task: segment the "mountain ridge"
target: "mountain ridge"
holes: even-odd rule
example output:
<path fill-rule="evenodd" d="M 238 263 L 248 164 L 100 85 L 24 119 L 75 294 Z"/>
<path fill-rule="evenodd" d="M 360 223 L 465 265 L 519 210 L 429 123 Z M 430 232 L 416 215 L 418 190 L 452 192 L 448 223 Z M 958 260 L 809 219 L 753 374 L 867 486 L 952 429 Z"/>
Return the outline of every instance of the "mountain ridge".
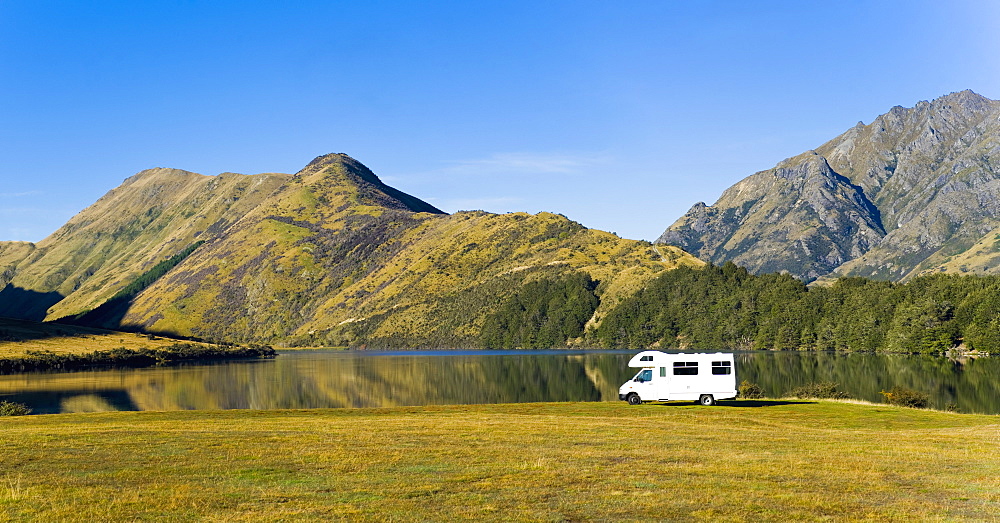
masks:
<path fill-rule="evenodd" d="M 533 281 L 573 282 L 569 275 L 582 273 L 599 282 L 600 306 L 586 313 L 593 325 L 621 299 L 664 270 L 683 265 L 699 266 L 702 262 L 676 248 L 655 248 L 648 242 L 621 239 L 609 232 L 591 230 L 558 214 L 461 212 L 450 215 L 419 199 L 388 186 L 359 161 L 340 153 L 317 157 L 297 173 L 245 175 L 226 173 L 213 177 L 173 169 L 155 168 L 134 174 L 37 245 L 0 245 L 0 267 L 7 281 L 0 293 L 0 315 L 32 319 L 99 322 L 98 326 L 218 340 L 323 345 L 377 345 L 476 346 L 487 318 Z M 177 263 L 151 277 L 151 270 L 169 260 Z M 123 289 L 142 289 L 121 303 Z M 113 296 L 120 301 L 102 308 Z"/>
<path fill-rule="evenodd" d="M 947 261 L 972 246 L 1000 224 L 1000 103 L 967 90 L 918 103 L 912 108 L 894 107 L 865 126 L 862 121 L 815 149 L 781 161 L 773 168 L 750 175 L 726 190 L 712 207 L 700 202 L 665 230 L 656 242 L 676 245 L 714 264 L 732 261 L 756 272 L 788 272 L 806 281 L 852 275 L 900 281 L 947 266 Z M 995 272 L 998 266 L 990 264 L 978 272 Z"/>

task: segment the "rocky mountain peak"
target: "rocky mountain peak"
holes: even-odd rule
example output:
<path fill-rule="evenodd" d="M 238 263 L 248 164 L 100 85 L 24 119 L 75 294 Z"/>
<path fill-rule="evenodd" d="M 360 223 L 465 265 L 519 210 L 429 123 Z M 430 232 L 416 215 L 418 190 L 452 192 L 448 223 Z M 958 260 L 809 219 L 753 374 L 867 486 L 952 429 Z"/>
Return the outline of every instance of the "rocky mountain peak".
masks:
<path fill-rule="evenodd" d="M 929 105 L 938 110 L 952 110 L 959 109 L 966 112 L 975 113 L 983 113 L 997 108 L 1000 103 L 989 99 L 971 90 L 967 89 L 965 90 L 951 93 L 940 97 L 932 101 Z"/>
<path fill-rule="evenodd" d="M 712 207 L 695 207 L 668 228 L 658 241 L 677 245 L 715 263 L 733 261 L 757 272 L 786 271 L 807 280 L 829 275 L 855 275 L 902 279 L 941 263 L 953 253 L 962 251 L 1000 225 L 1000 103 L 968 90 L 917 103 L 913 108 L 894 107 L 867 126 L 861 122 L 818 148 L 779 162 L 773 169 L 747 177 L 726 190 Z M 992 264 L 1000 272 L 1000 257 Z"/>

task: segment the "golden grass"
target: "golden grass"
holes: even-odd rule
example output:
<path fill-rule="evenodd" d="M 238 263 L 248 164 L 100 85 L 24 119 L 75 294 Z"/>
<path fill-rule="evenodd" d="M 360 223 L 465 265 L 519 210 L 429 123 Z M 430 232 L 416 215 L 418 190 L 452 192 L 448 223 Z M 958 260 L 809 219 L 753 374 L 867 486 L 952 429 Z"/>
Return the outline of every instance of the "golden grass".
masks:
<path fill-rule="evenodd" d="M 102 413 L 1 418 L 0 520 L 121 520 L 125 519 L 216 520 L 346 519 L 369 520 L 721 520 L 988 520 L 1000 517 L 1000 459 L 993 450 L 1000 441 L 1000 425 L 996 416 L 960 415 L 881 406 L 830 402 L 742 401 L 711 408 L 682 404 L 627 406 L 621 403 L 522 404 L 342 410 Z"/>
<path fill-rule="evenodd" d="M 159 348 L 169 346 L 179 342 L 176 338 L 150 337 L 144 334 L 130 333 L 83 327 L 0 318 L 0 330 L 7 336 L 20 339 L 22 341 L 7 341 L 0 338 L 0 358 L 18 357 L 23 356 L 29 351 L 49 351 L 61 354 L 85 354 L 97 351 L 106 351 L 121 347 L 133 350 L 144 348 Z"/>
<path fill-rule="evenodd" d="M 970 247 L 959 253 L 949 256 L 946 249 L 942 249 L 930 256 L 903 279 L 910 279 L 917 276 L 940 273 L 969 274 L 997 274 L 997 261 L 1000 257 L 1000 227 L 986 234 Z"/>

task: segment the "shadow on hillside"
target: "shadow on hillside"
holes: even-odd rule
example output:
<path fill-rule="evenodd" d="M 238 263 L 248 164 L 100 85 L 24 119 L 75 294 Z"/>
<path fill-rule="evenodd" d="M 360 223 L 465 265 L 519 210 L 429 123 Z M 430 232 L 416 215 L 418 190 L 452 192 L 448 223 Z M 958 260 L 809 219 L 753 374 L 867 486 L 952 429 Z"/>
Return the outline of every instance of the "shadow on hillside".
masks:
<path fill-rule="evenodd" d="M 0 343 L 11 342 L 24 342 L 51 338 L 83 336 L 100 333 L 100 331 L 55 323 L 45 323 L 17 318 L 0 317 Z"/>
<path fill-rule="evenodd" d="M 110 327 L 94 322 L 77 321 L 72 318 L 65 318 L 50 322 L 43 322 L 50 307 L 62 300 L 64 296 L 57 292 L 39 292 L 8 285 L 0 291 L 0 342 L 20 342 L 61 337 L 71 337 L 104 334 L 109 330 L 114 330 L 114 324 Z M 115 303 L 117 308 L 106 307 L 102 309 L 103 315 L 99 318 L 113 323 L 120 312 L 121 304 Z"/>
<path fill-rule="evenodd" d="M 35 321 L 43 321 L 49 308 L 63 299 L 63 295 L 54 291 L 44 293 L 21 288 L 8 284 L 0 292 L 0 316 Z"/>
<path fill-rule="evenodd" d="M 142 331 L 141 329 L 127 328 L 121 324 L 132 302 L 132 297 L 115 297 L 103 303 L 96 308 L 85 312 L 77 316 L 62 318 L 56 321 L 61 323 L 82 326 L 134 332 Z"/>

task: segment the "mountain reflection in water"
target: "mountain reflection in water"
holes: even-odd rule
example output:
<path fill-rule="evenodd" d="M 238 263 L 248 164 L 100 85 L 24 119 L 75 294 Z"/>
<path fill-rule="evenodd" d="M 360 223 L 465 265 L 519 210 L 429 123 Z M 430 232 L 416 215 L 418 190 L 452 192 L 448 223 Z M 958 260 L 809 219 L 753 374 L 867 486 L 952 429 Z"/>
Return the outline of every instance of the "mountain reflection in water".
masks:
<path fill-rule="evenodd" d="M 0 376 L 0 399 L 27 403 L 37 413 L 124 410 L 325 408 L 553 401 L 594 401 L 617 400 L 617 387 L 634 373 L 626 367 L 631 352 L 546 351 L 509 353 L 500 351 L 382 352 L 302 351 L 283 353 L 273 360 L 228 362 L 219 364 L 137 369 L 96 370 L 70 373 L 38 373 Z"/>
<path fill-rule="evenodd" d="M 393 352 L 289 351 L 275 359 L 137 369 L 110 369 L 68 373 L 36 373 L 0 376 L 0 399 L 27 403 L 36 413 L 81 412 L 124 410 L 245 409 L 374 407 L 420 405 L 566 401 L 617 401 L 618 387 L 636 373 L 626 365 L 634 351 L 481 351 Z M 853 397 L 877 402 L 884 401 L 879 392 L 897 385 L 930 393 L 933 407 L 944 408 L 952 403 L 962 412 L 1000 413 L 1000 388 L 997 384 L 1000 358 L 957 361 L 941 357 L 803 352 L 779 353 L 738 353 L 736 377 L 760 384 L 770 397 L 776 397 L 798 386 L 816 382 L 834 382 Z"/>

